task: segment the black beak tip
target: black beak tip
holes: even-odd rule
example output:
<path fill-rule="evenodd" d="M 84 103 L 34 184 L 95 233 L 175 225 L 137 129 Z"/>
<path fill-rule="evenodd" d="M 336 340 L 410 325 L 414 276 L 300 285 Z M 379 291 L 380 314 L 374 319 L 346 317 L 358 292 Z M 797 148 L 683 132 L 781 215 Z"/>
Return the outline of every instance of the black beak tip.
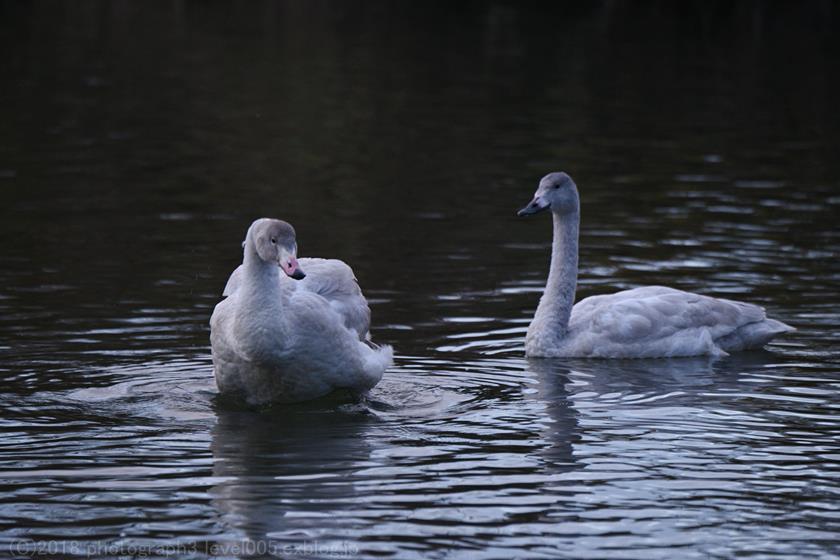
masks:
<path fill-rule="evenodd" d="M 292 279 L 299 280 L 305 279 L 306 275 L 302 270 L 298 269 L 297 268 L 291 276 Z"/>
<path fill-rule="evenodd" d="M 542 206 L 535 200 L 519 210 L 517 213 L 517 216 L 527 216 L 542 212 L 550 206 Z"/>

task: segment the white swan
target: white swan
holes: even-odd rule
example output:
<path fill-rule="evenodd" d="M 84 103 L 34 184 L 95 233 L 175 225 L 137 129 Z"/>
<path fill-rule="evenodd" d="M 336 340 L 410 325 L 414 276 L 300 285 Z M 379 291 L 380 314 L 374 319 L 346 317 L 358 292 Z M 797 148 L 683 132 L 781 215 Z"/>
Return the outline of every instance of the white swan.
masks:
<path fill-rule="evenodd" d="M 294 402 L 320 397 L 336 389 L 364 392 L 378 383 L 387 367 L 393 363 L 391 346 L 375 346 L 369 340 L 370 311 L 350 267 L 338 260 L 304 259 L 297 261 L 295 232 L 291 225 L 279 220 L 264 218 L 255 221 L 248 230 L 244 244 L 244 262 L 232 274 L 222 294 L 228 297 L 216 305 L 210 321 L 212 354 L 216 381 L 221 393 L 236 396 L 255 406 L 273 403 Z"/>
<path fill-rule="evenodd" d="M 700 295 L 660 286 L 637 288 L 612 294 L 588 297 L 574 305 L 578 269 L 579 199 L 576 185 L 566 173 L 556 172 L 543 177 L 532 201 L 517 213 L 522 216 L 550 209 L 553 216 L 554 233 L 550 272 L 545 290 L 526 335 L 525 348 L 527 357 L 653 358 L 704 355 L 724 355 L 729 352 L 761 347 L 776 336 L 795 329 L 779 321 L 767 318 L 763 308 L 750 304 Z"/>

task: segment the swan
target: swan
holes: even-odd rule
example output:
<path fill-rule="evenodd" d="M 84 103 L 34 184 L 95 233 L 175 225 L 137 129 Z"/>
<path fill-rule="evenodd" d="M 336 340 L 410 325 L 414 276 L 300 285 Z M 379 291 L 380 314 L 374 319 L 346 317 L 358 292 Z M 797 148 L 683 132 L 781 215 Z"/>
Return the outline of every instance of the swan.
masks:
<path fill-rule="evenodd" d="M 370 310 L 350 267 L 341 261 L 330 259 L 297 259 L 296 235 L 293 226 L 281 220 L 262 218 L 251 223 L 244 244 L 244 262 L 232 273 L 223 292 L 224 299 L 216 305 L 210 320 L 211 332 L 211 351 L 217 385 L 221 393 L 242 399 L 251 406 L 295 402 L 317 398 L 338 389 L 346 389 L 359 393 L 367 391 L 379 382 L 384 372 L 392 363 L 392 347 L 372 344 L 369 333 Z"/>
<path fill-rule="evenodd" d="M 764 309 L 756 305 L 701 295 L 661 286 L 640 287 L 612 294 L 587 297 L 574 305 L 578 268 L 578 243 L 580 212 L 578 190 L 570 175 L 555 171 L 542 178 L 531 202 L 517 213 L 521 217 L 548 209 L 552 212 L 554 233 L 550 270 L 546 286 L 525 338 L 525 356 L 540 358 L 650 358 L 683 357 L 702 355 L 725 356 L 728 352 L 759 348 L 778 335 L 795 330 L 782 322 L 766 317 Z"/>

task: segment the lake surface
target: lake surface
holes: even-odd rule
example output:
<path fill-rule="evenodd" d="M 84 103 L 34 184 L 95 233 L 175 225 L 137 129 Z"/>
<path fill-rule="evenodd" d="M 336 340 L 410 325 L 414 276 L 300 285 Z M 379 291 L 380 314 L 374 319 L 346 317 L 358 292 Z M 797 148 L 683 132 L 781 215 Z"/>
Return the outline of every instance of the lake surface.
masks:
<path fill-rule="evenodd" d="M 506 3 L 431 4 L 0 2 L 0 490 L 0 555 L 67 554 L 233 557 L 254 553 L 303 557 L 482 558 L 824 558 L 840 556 L 840 139 L 837 9 L 832 3 L 766 5 L 720 3 L 583 3 L 537 14 Z M 371 304 L 375 339 L 396 347 L 396 364 L 363 402 L 327 400 L 262 412 L 238 410 L 219 402 L 212 373 L 208 321 L 226 280 L 241 258 L 240 242 L 254 217 L 286 218 L 297 228 L 301 256 L 339 257 L 352 265 Z M 521 345 L 548 271 L 550 219 L 515 217 L 542 175 L 559 168 L 573 174 L 582 194 L 580 297 L 654 283 L 757 303 L 799 330 L 759 351 L 724 358 L 638 361 L 526 360 Z"/>

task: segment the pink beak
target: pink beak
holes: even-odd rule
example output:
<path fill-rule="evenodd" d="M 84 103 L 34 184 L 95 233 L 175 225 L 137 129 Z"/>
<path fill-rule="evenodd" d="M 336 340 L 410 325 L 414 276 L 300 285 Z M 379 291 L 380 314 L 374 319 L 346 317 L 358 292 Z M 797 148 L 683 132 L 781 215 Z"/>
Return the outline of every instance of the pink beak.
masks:
<path fill-rule="evenodd" d="M 305 273 L 301 270 L 298 262 L 295 257 L 290 257 L 287 261 L 279 263 L 285 274 L 294 279 L 299 280 L 305 278 Z"/>

